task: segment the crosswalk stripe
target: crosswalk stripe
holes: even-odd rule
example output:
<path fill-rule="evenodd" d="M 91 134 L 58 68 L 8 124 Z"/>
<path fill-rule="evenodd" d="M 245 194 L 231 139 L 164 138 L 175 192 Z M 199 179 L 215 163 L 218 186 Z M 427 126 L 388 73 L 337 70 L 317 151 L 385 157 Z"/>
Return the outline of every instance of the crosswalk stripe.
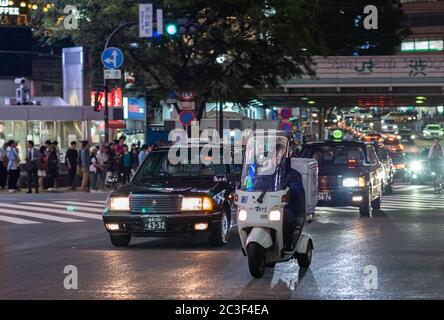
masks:
<path fill-rule="evenodd" d="M 78 205 L 75 205 L 71 204 L 72 211 L 75 212 L 78 209 L 85 211 L 92 212 L 94 212 L 102 214 L 104 210 L 102 209 L 93 208 L 89 207 L 89 208 Z M 69 212 L 72 212 L 67 208 L 71 206 L 69 205 L 58 204 L 50 203 L 44 203 L 44 207 L 49 207 L 65 209 Z M 21 202 L 21 204 L 36 206 L 38 206 L 42 204 L 38 202 L 37 202 Z"/>
<path fill-rule="evenodd" d="M 2 213 L 19 216 L 23 216 L 40 219 L 45 220 L 60 222 L 66 223 L 79 222 L 83 222 L 82 220 L 78 220 L 69 218 L 59 217 L 45 214 L 33 213 L 29 213 L 21 211 L 15 210 L 11 210 L 2 208 L 0 211 Z"/>
<path fill-rule="evenodd" d="M 13 217 L 5 216 L 0 215 L 0 221 L 16 224 L 40 224 L 40 222 L 36 221 L 34 221 L 23 219 Z"/>
<path fill-rule="evenodd" d="M 98 204 L 87 202 L 66 201 L 54 201 L 54 203 L 60 204 L 82 206 L 86 207 L 101 208 L 103 209 L 105 204 L 104 201 L 101 205 L 99 204 Z M 103 210 L 102 211 L 103 213 Z"/>
<path fill-rule="evenodd" d="M 15 209 L 20 209 L 32 211 L 35 211 L 51 213 L 66 215 L 74 216 L 91 219 L 98 220 L 102 220 L 102 217 L 96 214 L 93 214 L 81 212 L 68 212 L 67 210 L 53 209 L 49 208 L 31 207 L 22 205 L 14 204 L 10 204 L 0 203 L 0 207 L 3 207 Z M 39 203 L 39 205 L 44 205 L 45 207 L 46 203 Z M 0 212 L 1 214 L 1 209 Z"/>

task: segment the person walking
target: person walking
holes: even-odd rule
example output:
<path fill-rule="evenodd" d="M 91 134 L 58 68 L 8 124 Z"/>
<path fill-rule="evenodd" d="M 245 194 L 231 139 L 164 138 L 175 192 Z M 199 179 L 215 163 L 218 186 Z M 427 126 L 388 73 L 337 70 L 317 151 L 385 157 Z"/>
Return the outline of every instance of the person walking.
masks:
<path fill-rule="evenodd" d="M 107 155 L 105 146 L 102 144 L 100 144 L 97 149 L 97 153 L 96 158 L 97 156 L 97 188 L 100 190 L 104 190 L 105 179 L 105 175 L 107 159 Z"/>
<path fill-rule="evenodd" d="M 58 178 L 59 168 L 59 160 L 57 155 L 56 146 L 52 145 L 47 149 L 49 149 L 48 156 L 48 168 L 47 172 L 48 182 L 48 191 L 52 192 L 57 190 L 56 189 L 55 185 L 56 181 L 56 178 Z"/>
<path fill-rule="evenodd" d="M 147 156 L 148 154 L 148 148 L 149 148 L 147 144 L 143 144 L 145 145 L 142 145 L 141 150 L 139 153 L 138 158 L 138 165 L 140 166 L 143 162 Z"/>
<path fill-rule="evenodd" d="M 4 145 L 0 147 L 0 187 L 1 189 L 5 189 L 6 188 L 7 176 L 7 170 L 6 170 L 8 162 L 7 155 L 7 144 L 5 143 Z"/>
<path fill-rule="evenodd" d="M 66 164 L 68 168 L 68 185 L 70 190 L 75 190 L 76 188 L 76 183 L 77 169 L 79 154 L 77 150 L 77 143 L 74 141 L 72 141 L 69 148 L 66 153 L 65 160 Z"/>
<path fill-rule="evenodd" d="M 134 176 L 136 171 L 139 166 L 139 152 L 137 147 L 136 144 L 132 144 L 131 149 L 131 172 L 132 176 Z"/>
<path fill-rule="evenodd" d="M 97 150 L 96 148 L 91 148 L 90 153 L 90 167 L 89 167 L 91 186 L 91 192 L 96 192 L 98 191 L 97 186 L 97 179 L 98 173 L 97 175 L 98 169 Z"/>
<path fill-rule="evenodd" d="M 47 149 L 45 146 L 41 146 L 39 151 L 40 155 L 40 158 L 38 162 L 38 182 L 40 191 L 45 190 L 45 182 L 47 170 L 48 169 L 47 162 L 48 158 L 47 153 Z"/>
<path fill-rule="evenodd" d="M 9 176 L 8 181 L 8 189 L 10 193 L 13 193 L 19 191 L 18 185 L 19 175 L 19 169 L 20 159 L 17 150 L 17 144 L 14 140 L 10 140 L 7 145 L 8 145 L 7 150 L 7 160 L 8 158 L 7 171 Z"/>
<path fill-rule="evenodd" d="M 89 173 L 90 175 L 89 168 L 91 163 L 89 147 L 89 142 L 87 141 L 82 141 L 81 145 L 81 149 L 79 153 L 79 169 L 82 174 L 81 190 L 85 192 L 89 192 L 89 184 L 88 186 L 89 178 Z"/>
<path fill-rule="evenodd" d="M 132 157 L 127 145 L 124 145 L 123 153 L 121 154 L 119 164 L 120 173 L 122 184 L 127 184 L 130 180 L 130 176 L 132 165 Z"/>
<path fill-rule="evenodd" d="M 38 165 L 41 156 L 39 151 L 34 145 L 34 141 L 28 141 L 27 144 L 26 163 L 26 167 L 28 183 L 28 194 L 32 193 L 32 185 L 35 184 L 35 193 L 39 193 L 38 169 Z"/>

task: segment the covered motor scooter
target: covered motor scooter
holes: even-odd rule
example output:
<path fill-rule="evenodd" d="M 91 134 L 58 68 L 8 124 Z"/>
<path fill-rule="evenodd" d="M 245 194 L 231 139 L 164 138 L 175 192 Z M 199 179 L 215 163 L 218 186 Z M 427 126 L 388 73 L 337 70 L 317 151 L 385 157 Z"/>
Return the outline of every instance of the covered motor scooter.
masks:
<path fill-rule="evenodd" d="M 248 258 L 248 262 L 251 275 L 257 278 L 262 277 L 267 266 L 273 267 L 277 262 L 283 262 L 295 258 L 301 268 L 308 268 L 311 262 L 313 246 L 312 237 L 302 232 L 307 219 L 307 213 L 313 214 L 318 200 L 317 191 L 317 162 L 312 159 L 304 159 L 292 158 L 290 143 L 290 134 L 276 132 L 272 135 L 263 133 L 252 135 L 248 138 L 245 153 L 241 184 L 240 188 L 236 192 L 235 201 L 238 208 L 238 229 L 244 253 Z"/>

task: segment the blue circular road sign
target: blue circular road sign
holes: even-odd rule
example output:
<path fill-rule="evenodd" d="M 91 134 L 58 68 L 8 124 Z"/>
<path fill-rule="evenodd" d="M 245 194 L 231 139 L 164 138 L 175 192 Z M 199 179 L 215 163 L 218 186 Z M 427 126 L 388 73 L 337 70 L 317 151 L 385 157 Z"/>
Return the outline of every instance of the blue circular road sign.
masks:
<path fill-rule="evenodd" d="M 191 124 L 191 122 L 195 120 L 195 116 L 193 112 L 191 111 L 182 111 L 179 116 L 179 119 L 182 124 L 182 125 L 187 126 Z"/>
<path fill-rule="evenodd" d="M 124 57 L 123 53 L 119 48 L 111 47 L 103 51 L 101 58 L 103 66 L 107 69 L 117 69 L 122 66 L 122 65 L 124 61 Z"/>

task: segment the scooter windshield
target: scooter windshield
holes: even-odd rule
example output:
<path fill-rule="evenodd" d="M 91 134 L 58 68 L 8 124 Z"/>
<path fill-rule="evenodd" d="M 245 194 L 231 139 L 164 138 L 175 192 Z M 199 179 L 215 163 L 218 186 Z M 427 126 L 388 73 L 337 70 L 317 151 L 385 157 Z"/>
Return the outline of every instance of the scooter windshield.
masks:
<path fill-rule="evenodd" d="M 288 138 L 284 136 L 273 136 L 271 137 L 254 137 L 250 138 L 247 144 L 245 156 L 245 160 L 242 173 L 241 190 L 245 191 L 254 192 L 264 191 L 271 192 L 282 190 L 285 188 L 285 159 L 287 151 L 288 142 Z"/>

